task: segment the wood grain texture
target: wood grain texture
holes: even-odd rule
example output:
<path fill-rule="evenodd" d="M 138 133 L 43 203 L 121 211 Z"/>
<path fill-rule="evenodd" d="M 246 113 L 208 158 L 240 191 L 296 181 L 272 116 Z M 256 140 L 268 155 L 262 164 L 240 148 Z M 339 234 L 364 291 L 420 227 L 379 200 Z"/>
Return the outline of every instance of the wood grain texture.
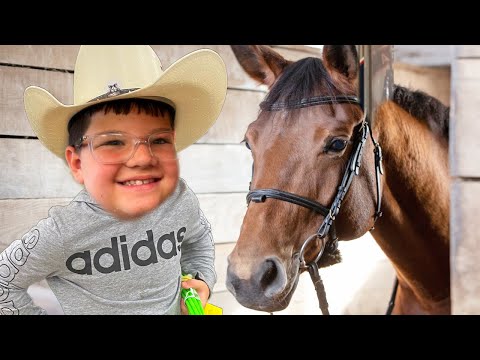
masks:
<path fill-rule="evenodd" d="M 220 116 L 216 122 L 202 138 L 197 141 L 197 143 L 239 144 L 243 139 L 248 126 L 252 122 L 256 120 L 259 110 L 259 103 L 264 99 L 265 94 L 261 92 L 234 90 L 228 90 L 226 100 Z"/>
<path fill-rule="evenodd" d="M 28 139 L 12 139 L 4 138 L 0 140 L 0 154 L 4 154 L 1 161 L 2 169 L 0 176 L 0 180 L 2 184 L 0 188 L 0 199 L 29 198 L 40 198 L 73 197 L 81 190 L 81 186 L 74 181 L 65 162 L 51 153 L 36 140 Z"/>
<path fill-rule="evenodd" d="M 454 56 L 457 58 L 480 58 L 480 45 L 455 45 Z"/>
<path fill-rule="evenodd" d="M 75 63 L 79 45 L 0 45 L 0 63 L 24 66 L 29 66 L 52 69 L 60 69 L 70 71 L 74 71 Z M 165 70 L 176 61 L 187 54 L 196 50 L 206 48 L 216 51 L 222 58 L 227 65 L 228 81 L 229 87 L 235 87 L 253 89 L 266 89 L 262 86 L 260 86 L 245 74 L 238 63 L 229 45 L 151 45 L 161 61 L 163 69 Z M 321 52 L 317 49 L 308 47 L 301 45 L 282 45 L 272 47 L 290 60 L 296 60 L 308 56 L 320 56 Z"/>
<path fill-rule="evenodd" d="M 244 192 L 248 191 L 249 183 L 251 179 L 252 159 L 250 151 L 243 145 L 193 145 L 186 149 L 180 153 L 180 171 L 181 177 L 185 179 L 194 192 L 198 194 L 203 193 L 209 193 Z"/>
<path fill-rule="evenodd" d="M 480 98 L 480 59 L 457 59 L 453 67 L 452 80 L 452 105 L 451 118 L 455 120 L 450 123 L 450 172 L 452 176 L 469 177 L 480 177 L 480 162 L 478 158 L 478 152 L 480 148 L 480 140 L 479 136 L 480 132 L 479 110 Z"/>
<path fill-rule="evenodd" d="M 451 252 L 452 304 L 452 315 L 476 315 L 480 313 L 480 305 L 478 298 L 480 291 L 480 262 L 478 261 L 480 236 L 478 230 L 478 215 L 480 212 L 480 181 L 465 181 L 457 179 L 453 182 L 451 191 L 452 193 L 452 218 L 450 222 L 452 226 Z"/>
<path fill-rule="evenodd" d="M 49 199 L 27 199 L 5 200 L 0 200 L 0 251 L 1 251 L 12 242 L 17 239 L 19 239 L 42 219 L 48 217 L 48 210 L 55 205 L 65 205 L 69 203 L 71 199 L 69 198 L 51 198 Z"/>
<path fill-rule="evenodd" d="M 453 59 L 454 45 L 394 45 L 393 49 L 395 62 L 399 62 L 419 66 L 448 66 Z"/>
<path fill-rule="evenodd" d="M 216 244 L 236 242 L 238 238 L 243 219 L 247 209 L 246 198 L 246 192 L 244 193 L 227 193 L 223 194 L 219 193 L 213 194 L 200 194 L 197 196 L 199 200 L 200 206 L 205 216 L 208 220 L 211 226 L 213 238 Z"/>
<path fill-rule="evenodd" d="M 215 249 L 215 269 L 217 276 L 217 281 L 214 287 L 213 292 L 215 293 L 225 291 L 227 291 L 226 286 L 226 278 L 228 263 L 228 256 L 234 248 L 235 243 L 224 243 L 222 244 L 216 244 Z"/>
<path fill-rule="evenodd" d="M 450 66 L 429 67 L 412 65 L 400 63 L 393 63 L 394 75 L 394 81 L 395 83 L 409 88 L 413 90 L 420 90 L 425 92 L 430 95 L 435 97 L 448 107 L 450 103 L 450 79 L 451 75 Z"/>
<path fill-rule="evenodd" d="M 73 71 L 78 50 L 80 46 L 78 45 L 0 45 L 0 62 L 3 63 L 26 66 L 32 66 L 46 68 L 61 69 Z"/>
<path fill-rule="evenodd" d="M 322 53 L 320 49 L 312 48 L 301 45 L 293 46 L 295 45 L 288 46 L 285 45 L 281 46 L 272 46 L 273 50 L 281 54 L 286 60 L 296 61 L 306 57 L 311 57 L 322 58 Z"/>
<path fill-rule="evenodd" d="M 25 68 L 20 68 L 5 66 L 0 66 L 0 113 L 2 114 L 0 120 L 0 135 L 11 135 L 32 136 L 36 135 L 32 131 L 27 119 L 24 108 L 24 91 L 28 86 L 33 85 L 46 89 L 60 101 L 70 105 L 73 101 L 73 74 Z"/>

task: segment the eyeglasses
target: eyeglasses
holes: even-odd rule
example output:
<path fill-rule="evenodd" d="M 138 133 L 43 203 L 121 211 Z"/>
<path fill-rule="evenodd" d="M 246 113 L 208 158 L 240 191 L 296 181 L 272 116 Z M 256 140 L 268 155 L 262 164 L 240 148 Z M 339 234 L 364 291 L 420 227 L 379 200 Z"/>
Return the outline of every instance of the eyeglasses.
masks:
<path fill-rule="evenodd" d="M 139 138 L 130 134 L 120 132 L 110 133 L 105 133 L 93 135 L 84 135 L 75 146 L 77 149 L 86 144 L 86 140 L 88 144 L 92 155 L 95 160 L 102 164 L 116 164 L 125 163 L 132 158 L 140 144 L 148 145 L 151 156 L 155 157 L 161 160 L 175 159 L 177 155 L 174 142 L 174 135 L 173 131 L 158 131 L 149 135 L 146 139 Z"/>

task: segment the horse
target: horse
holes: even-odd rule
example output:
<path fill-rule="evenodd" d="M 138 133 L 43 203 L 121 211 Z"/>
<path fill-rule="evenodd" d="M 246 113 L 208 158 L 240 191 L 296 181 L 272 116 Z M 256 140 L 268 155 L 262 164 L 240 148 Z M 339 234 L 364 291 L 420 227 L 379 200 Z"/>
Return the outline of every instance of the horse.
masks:
<path fill-rule="evenodd" d="M 287 60 L 268 46 L 248 45 L 231 45 L 232 49 L 243 70 L 253 79 L 269 88 L 260 106 L 257 119 L 250 123 L 243 139 L 253 158 L 252 178 L 247 199 L 247 208 L 236 244 L 228 257 L 226 286 L 240 304 L 248 308 L 268 312 L 280 311 L 287 307 L 298 283 L 299 275 L 313 264 L 317 269 L 342 261 L 337 242 L 357 239 L 369 231 L 392 264 L 396 274 L 396 286 L 389 314 L 450 314 L 449 229 L 449 199 L 448 146 L 449 108 L 425 93 L 395 85 L 392 98 L 380 103 L 371 119 L 367 119 L 358 100 L 359 60 L 355 45 L 324 45 L 321 58 L 310 57 L 294 61 Z"/>

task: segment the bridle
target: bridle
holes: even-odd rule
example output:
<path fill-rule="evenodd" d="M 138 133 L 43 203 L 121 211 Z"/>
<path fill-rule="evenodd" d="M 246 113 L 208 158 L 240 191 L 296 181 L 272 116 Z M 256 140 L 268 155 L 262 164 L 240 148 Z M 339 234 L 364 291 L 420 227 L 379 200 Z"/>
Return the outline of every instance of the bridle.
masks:
<path fill-rule="evenodd" d="M 381 147 L 374 138 L 365 112 L 362 121 L 354 132 L 353 139 L 353 149 L 349 159 L 348 164 L 331 206 L 325 206 L 313 200 L 291 193 L 277 189 L 251 189 L 251 182 L 247 198 L 247 205 L 252 201 L 256 203 L 264 203 L 267 198 L 271 198 L 295 204 L 306 208 L 323 215 L 324 219 L 317 231 L 306 239 L 300 249 L 299 253 L 295 253 L 293 257 L 298 257 L 300 261 L 300 269 L 308 269 L 316 289 L 321 309 L 323 314 L 328 314 L 328 305 L 326 301 L 324 287 L 318 271 L 318 263 L 326 248 L 332 252 L 338 248 L 338 239 L 335 226 L 335 221 L 341 207 L 342 202 L 351 185 L 354 176 L 359 174 L 364 146 L 369 135 L 374 145 L 377 200 L 374 222 L 382 216 L 381 207 L 381 186 L 380 177 L 383 173 Z M 319 105 L 338 104 L 347 103 L 362 106 L 357 96 L 339 95 L 337 96 L 319 96 L 303 99 L 298 102 L 284 102 L 271 104 L 264 102 L 260 103 L 260 108 L 265 111 L 275 111 L 287 109 L 295 109 Z M 321 247 L 316 257 L 312 262 L 306 263 L 304 256 L 308 244 L 315 239 L 321 240 Z M 327 234 L 330 235 L 328 242 L 324 241 Z"/>

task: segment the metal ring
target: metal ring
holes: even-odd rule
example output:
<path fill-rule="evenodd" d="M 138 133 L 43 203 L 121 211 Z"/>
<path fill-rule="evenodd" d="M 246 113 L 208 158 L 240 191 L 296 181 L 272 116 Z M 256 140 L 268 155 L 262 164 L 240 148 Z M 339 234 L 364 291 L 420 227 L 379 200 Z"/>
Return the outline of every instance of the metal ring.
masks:
<path fill-rule="evenodd" d="M 324 251 L 325 247 L 325 238 L 321 238 L 316 234 L 314 234 L 307 238 L 303 244 L 300 249 L 299 256 L 300 264 L 300 268 L 305 268 L 308 266 L 307 265 L 304 258 L 304 254 L 306 247 L 310 241 L 311 241 L 316 238 L 320 239 L 322 243 L 321 244 L 321 248 L 317 256 L 313 262 L 317 263 L 320 259 Z"/>

